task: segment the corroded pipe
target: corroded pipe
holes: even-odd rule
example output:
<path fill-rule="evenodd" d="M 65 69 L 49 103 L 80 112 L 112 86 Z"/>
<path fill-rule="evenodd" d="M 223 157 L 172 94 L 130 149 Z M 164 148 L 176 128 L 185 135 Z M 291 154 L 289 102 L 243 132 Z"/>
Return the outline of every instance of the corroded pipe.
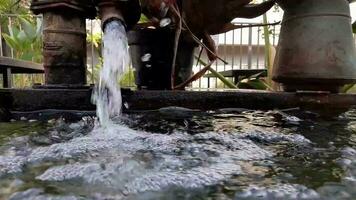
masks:
<path fill-rule="evenodd" d="M 134 25 L 137 23 L 140 18 L 141 11 L 140 4 L 139 0 L 98 0 L 94 3 L 97 5 L 99 18 L 101 19 L 103 31 L 105 29 L 105 25 L 109 22 L 113 20 L 118 20 L 122 22 L 125 24 L 127 29 L 129 29 Z"/>
<path fill-rule="evenodd" d="M 98 4 L 99 12 L 99 18 L 101 19 L 102 29 L 104 30 L 107 23 L 114 20 L 118 20 L 124 22 L 125 22 L 123 15 L 120 8 L 119 7 L 114 1 L 102 1 Z"/>
<path fill-rule="evenodd" d="M 276 81 L 282 83 L 286 91 L 307 90 L 322 90 L 334 92 L 338 92 L 342 85 L 356 83 L 356 51 L 352 34 L 349 2 L 345 0 L 278 0 L 277 2 L 285 11 L 283 19 L 277 52 L 274 65 L 273 78 Z"/>

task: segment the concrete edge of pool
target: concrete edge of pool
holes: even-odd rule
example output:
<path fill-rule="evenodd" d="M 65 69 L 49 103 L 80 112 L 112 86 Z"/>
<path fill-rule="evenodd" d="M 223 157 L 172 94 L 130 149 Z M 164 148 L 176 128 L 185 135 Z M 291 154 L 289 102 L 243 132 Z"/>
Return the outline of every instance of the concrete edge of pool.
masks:
<path fill-rule="evenodd" d="M 143 110 L 153 110 L 171 106 L 183 107 L 192 109 L 207 110 L 213 110 L 225 108 L 239 108 L 259 110 L 298 108 L 309 110 L 315 110 L 329 112 L 334 112 L 344 111 L 356 105 L 356 94 L 334 94 L 319 92 L 299 92 L 295 93 L 279 92 L 271 92 L 251 90 L 204 91 L 134 91 L 127 89 L 122 89 L 124 108 L 124 112 Z M 38 112 L 42 110 L 57 110 L 53 113 L 68 112 L 73 111 L 87 113 L 88 114 L 95 110 L 95 106 L 91 102 L 92 88 L 85 88 L 81 89 L 0 89 L 0 107 L 13 113 Z"/>

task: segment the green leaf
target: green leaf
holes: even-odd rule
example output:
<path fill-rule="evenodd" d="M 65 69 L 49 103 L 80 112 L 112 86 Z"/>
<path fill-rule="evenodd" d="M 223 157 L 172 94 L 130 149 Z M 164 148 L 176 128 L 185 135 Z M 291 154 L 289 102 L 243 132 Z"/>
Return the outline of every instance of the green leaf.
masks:
<path fill-rule="evenodd" d="M 267 89 L 267 85 L 266 84 L 263 80 L 259 79 L 255 79 L 249 80 L 251 79 L 246 79 L 242 81 L 238 84 L 238 88 L 243 89 L 252 89 L 261 90 L 265 90 Z"/>
<path fill-rule="evenodd" d="M 37 29 L 36 31 L 36 25 L 31 23 L 31 22 L 26 19 L 22 17 L 18 19 L 21 19 L 19 20 L 23 30 L 27 37 L 28 38 L 31 40 L 34 40 L 36 37 L 37 31 L 36 33 Z"/>
<path fill-rule="evenodd" d="M 352 26 L 353 30 L 353 34 L 354 32 L 356 35 L 356 21 L 355 21 Z"/>
<path fill-rule="evenodd" d="M 141 14 L 140 19 L 138 23 L 146 23 L 151 21 L 147 18 L 148 17 L 143 14 Z"/>
<path fill-rule="evenodd" d="M 266 72 L 264 71 L 262 72 L 260 72 L 249 77 L 250 79 L 255 78 L 256 79 L 267 76 Z"/>
<path fill-rule="evenodd" d="M 8 27 L 10 35 L 10 36 L 14 38 L 17 37 L 18 34 L 20 30 L 14 26 L 13 25 L 9 25 Z"/>
<path fill-rule="evenodd" d="M 19 50 L 26 51 L 24 50 L 29 50 L 31 47 L 32 42 L 31 41 L 27 36 L 25 32 L 26 31 L 21 30 L 17 36 L 18 43 L 21 49 L 17 49 Z"/>
<path fill-rule="evenodd" d="M 21 56 L 21 58 L 19 59 L 30 61 L 32 61 L 32 57 L 33 59 L 35 55 L 33 54 L 35 53 L 29 52 L 25 53 Z"/>
<path fill-rule="evenodd" d="M 349 85 L 345 85 L 341 90 L 341 93 L 347 93 L 354 88 L 356 84 L 347 84 Z"/>
<path fill-rule="evenodd" d="M 19 49 L 19 45 L 16 40 L 17 39 L 15 39 L 9 35 L 4 33 L 3 36 L 4 39 L 7 45 L 9 45 L 11 48 L 16 50 Z"/>
<path fill-rule="evenodd" d="M 39 37 L 43 36 L 42 35 L 42 28 L 43 22 L 42 18 L 36 17 L 36 35 Z"/>

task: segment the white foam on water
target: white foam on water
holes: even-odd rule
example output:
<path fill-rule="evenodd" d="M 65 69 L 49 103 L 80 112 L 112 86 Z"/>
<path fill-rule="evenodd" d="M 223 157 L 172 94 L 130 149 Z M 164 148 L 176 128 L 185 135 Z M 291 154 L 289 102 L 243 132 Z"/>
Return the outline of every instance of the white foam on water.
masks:
<path fill-rule="evenodd" d="M 24 158 L 19 156 L 11 157 L 0 156 L 0 177 L 7 174 L 12 174 L 21 173 L 24 165 L 25 160 Z"/>
<path fill-rule="evenodd" d="M 110 118 L 121 114 L 122 101 L 121 92 L 119 84 L 120 79 L 124 73 L 126 68 L 129 64 L 128 42 L 124 25 L 118 21 L 110 21 L 106 26 L 104 31 L 103 42 L 103 67 L 100 73 L 100 80 L 98 85 L 95 89 L 92 98 L 97 107 L 97 115 L 99 119 L 102 126 L 107 126 L 110 122 Z"/>
<path fill-rule="evenodd" d="M 235 200 L 244 200 L 246 199 L 251 200 L 315 200 L 320 199 L 320 197 L 318 193 L 314 190 L 308 188 L 302 185 L 294 184 L 279 184 L 267 187 L 250 186 L 242 192 L 236 194 Z"/>
<path fill-rule="evenodd" d="M 326 184 L 317 190 L 321 194 L 326 198 L 324 199 L 355 199 L 356 195 L 356 148 L 348 146 L 341 149 L 341 156 L 339 159 L 335 161 L 340 167 L 342 167 L 345 172 L 343 177 L 341 179 L 341 184 Z"/>
<path fill-rule="evenodd" d="M 36 166 L 49 162 L 56 162 L 56 165 L 36 174 L 36 179 L 47 182 L 77 184 L 90 188 L 95 188 L 90 195 L 94 195 L 96 192 L 111 191 L 108 195 L 134 195 L 149 192 L 160 192 L 174 188 L 191 189 L 197 189 L 218 184 L 236 175 L 246 174 L 241 167 L 241 162 L 265 160 L 273 157 L 274 153 L 258 145 L 250 137 L 274 142 L 309 143 L 309 141 L 302 137 L 298 140 L 287 137 L 272 138 L 273 133 L 260 134 L 255 131 L 248 133 L 223 133 L 209 132 L 192 135 L 182 132 L 175 132 L 169 135 L 163 134 L 148 133 L 143 131 L 137 131 L 122 125 L 113 123 L 108 126 L 97 126 L 88 134 L 77 137 L 65 142 L 39 147 L 35 147 L 17 157 L 11 156 L 0 157 L 0 176 L 20 173 L 27 167 Z"/>
<path fill-rule="evenodd" d="M 33 188 L 21 192 L 17 192 L 10 196 L 9 199 L 10 200 L 76 200 L 81 199 L 83 198 L 78 198 L 74 196 L 59 196 L 45 195 L 43 189 Z"/>

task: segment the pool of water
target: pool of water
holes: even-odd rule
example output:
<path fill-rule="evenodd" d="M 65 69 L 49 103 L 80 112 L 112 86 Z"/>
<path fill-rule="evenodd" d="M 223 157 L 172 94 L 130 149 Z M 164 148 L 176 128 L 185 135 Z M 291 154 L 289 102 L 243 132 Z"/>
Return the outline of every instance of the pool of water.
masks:
<path fill-rule="evenodd" d="M 239 109 L 226 109 L 207 112 L 172 107 L 153 111 L 129 113 L 114 119 L 115 123 L 105 127 L 99 127 L 91 117 L 84 118 L 79 122 L 73 123 L 62 120 L 37 121 L 25 119 L 8 123 L 0 123 L 0 199 L 153 199 L 306 199 L 356 199 L 356 110 L 351 110 L 338 116 L 324 118 L 314 113 L 294 109 L 279 111 L 255 111 Z"/>

